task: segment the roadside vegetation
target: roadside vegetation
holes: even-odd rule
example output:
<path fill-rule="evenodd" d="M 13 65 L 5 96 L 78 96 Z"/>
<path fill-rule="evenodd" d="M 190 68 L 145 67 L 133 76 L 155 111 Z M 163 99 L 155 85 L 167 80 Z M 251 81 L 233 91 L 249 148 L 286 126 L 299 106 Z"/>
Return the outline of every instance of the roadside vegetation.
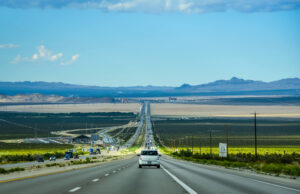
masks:
<path fill-rule="evenodd" d="M 74 160 L 74 159 L 69 161 L 55 162 L 46 164 L 36 165 L 31 167 L 23 168 L 17 167 L 8 169 L 0 168 L 0 174 L 7 174 L 15 172 L 28 170 L 35 169 L 41 169 L 45 167 L 48 168 L 55 167 L 59 167 L 59 168 L 68 166 L 79 165 L 89 164 L 103 162 L 115 160 L 122 158 L 119 156 L 101 156 L 100 158 L 96 157 L 92 157 L 90 158 L 88 157 L 84 159 Z"/>
<path fill-rule="evenodd" d="M 17 168 L 12 168 L 7 170 L 3 168 L 0 168 L 0 174 L 8 174 L 13 172 L 24 171 L 25 169 L 24 168 L 16 167 Z"/>
<path fill-rule="evenodd" d="M 118 139 L 121 145 L 124 145 L 135 133 L 137 129 L 137 127 L 128 127 L 124 128 L 118 128 L 112 131 L 108 132 L 109 135 L 113 137 Z"/>
<path fill-rule="evenodd" d="M 275 154 L 277 153 L 272 154 L 260 155 L 256 156 L 250 153 L 247 154 L 243 153 L 235 154 L 231 154 L 226 158 L 220 157 L 217 155 L 203 154 L 197 153 L 193 154 L 191 150 L 182 150 L 179 152 L 175 152 L 169 153 L 169 155 L 179 159 L 182 159 L 202 164 L 209 164 L 222 166 L 226 167 L 237 168 L 249 169 L 254 170 L 260 172 L 269 173 L 277 175 L 284 174 L 294 176 L 300 176 L 300 154 L 296 153 L 288 154 Z"/>
<path fill-rule="evenodd" d="M 222 166 L 229 168 L 237 168 L 248 169 L 263 173 L 269 173 L 277 175 L 283 174 L 293 176 L 300 176 L 300 119 L 258 119 L 257 130 L 258 155 L 255 156 L 253 124 L 253 120 L 249 119 L 236 119 L 173 119 L 157 120 L 153 122 L 154 130 L 154 137 L 157 145 L 162 153 L 169 155 L 176 158 L 203 164 L 210 164 Z M 228 152 L 229 154 L 227 158 L 219 157 L 219 143 L 226 143 L 226 127 L 228 127 Z"/>
<path fill-rule="evenodd" d="M 253 119 L 245 118 L 222 118 L 200 119 L 165 119 L 153 119 L 154 133 L 159 140 L 161 144 L 174 150 L 181 148 L 186 149 L 190 149 L 193 147 L 194 151 L 200 151 L 200 147 L 202 153 L 210 153 L 210 145 L 212 148 L 212 152 L 217 154 L 218 152 L 219 143 L 226 143 L 226 127 L 228 130 L 228 144 L 230 154 L 246 153 L 250 153 L 254 154 L 254 124 Z M 293 152 L 300 153 L 300 119 L 282 118 L 257 118 L 257 136 L 258 154 L 265 154 L 278 153 L 283 154 L 292 154 Z"/>

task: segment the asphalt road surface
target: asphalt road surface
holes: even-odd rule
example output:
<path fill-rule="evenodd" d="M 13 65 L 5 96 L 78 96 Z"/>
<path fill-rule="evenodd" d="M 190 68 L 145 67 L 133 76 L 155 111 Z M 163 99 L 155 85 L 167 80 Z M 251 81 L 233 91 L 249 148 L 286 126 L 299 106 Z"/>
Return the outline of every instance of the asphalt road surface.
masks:
<path fill-rule="evenodd" d="M 165 157 L 161 159 L 162 168 L 148 167 L 138 168 L 138 157 L 127 160 L 116 161 L 102 165 L 71 171 L 67 172 L 8 182 L 4 183 L 0 183 L 0 193 L 8 193 L 12 194 L 29 193 L 39 194 L 46 193 L 117 193 L 127 194 L 140 193 L 146 194 L 155 193 L 168 193 L 172 194 L 181 193 L 267 193 L 277 194 L 300 193 L 300 183 L 295 181 L 281 178 L 259 175 L 216 167 L 194 164 Z"/>

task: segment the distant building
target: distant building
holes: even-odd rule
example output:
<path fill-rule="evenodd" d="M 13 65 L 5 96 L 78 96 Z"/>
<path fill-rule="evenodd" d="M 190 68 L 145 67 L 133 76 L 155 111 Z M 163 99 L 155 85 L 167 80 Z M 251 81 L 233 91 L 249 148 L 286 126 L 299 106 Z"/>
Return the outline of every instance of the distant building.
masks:
<path fill-rule="evenodd" d="M 122 98 L 121 101 L 121 103 L 128 103 L 128 99 L 126 98 Z"/>
<path fill-rule="evenodd" d="M 99 146 L 103 146 L 103 141 L 102 140 L 98 140 L 96 141 L 92 141 L 92 144 L 95 145 Z"/>
<path fill-rule="evenodd" d="M 92 134 L 91 137 L 91 141 L 96 141 L 100 140 L 100 138 L 98 134 Z"/>
<path fill-rule="evenodd" d="M 172 101 L 176 101 L 178 99 L 175 97 L 169 97 L 169 101 L 172 102 Z"/>
<path fill-rule="evenodd" d="M 73 143 L 82 143 L 82 144 L 86 143 L 90 143 L 91 139 L 90 137 L 83 135 L 79 135 L 81 136 L 78 136 L 72 139 Z"/>

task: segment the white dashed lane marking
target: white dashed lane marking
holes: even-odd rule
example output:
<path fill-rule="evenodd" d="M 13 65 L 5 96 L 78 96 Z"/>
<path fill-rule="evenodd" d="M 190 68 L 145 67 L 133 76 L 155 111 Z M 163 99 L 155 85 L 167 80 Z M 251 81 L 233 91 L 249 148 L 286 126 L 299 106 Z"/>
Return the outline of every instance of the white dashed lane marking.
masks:
<path fill-rule="evenodd" d="M 82 187 L 76 187 L 74 188 L 69 191 L 70 192 L 74 192 L 80 189 Z"/>
<path fill-rule="evenodd" d="M 95 179 L 91 181 L 96 182 L 100 180 L 98 179 Z"/>
<path fill-rule="evenodd" d="M 105 175 L 105 176 L 109 176 L 109 173 L 108 173 L 106 174 Z"/>

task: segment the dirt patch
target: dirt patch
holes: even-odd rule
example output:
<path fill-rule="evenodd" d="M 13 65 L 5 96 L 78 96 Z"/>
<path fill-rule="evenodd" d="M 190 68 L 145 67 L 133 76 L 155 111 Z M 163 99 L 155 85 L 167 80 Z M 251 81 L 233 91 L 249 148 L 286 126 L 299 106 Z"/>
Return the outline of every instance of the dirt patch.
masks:
<path fill-rule="evenodd" d="M 256 112 L 258 113 L 260 117 L 283 117 L 300 118 L 300 106 L 251 106 L 229 105 L 206 105 L 184 104 L 159 103 L 155 104 L 151 104 L 151 114 L 155 116 L 178 116 L 201 117 L 253 117 L 253 113 Z"/>
<path fill-rule="evenodd" d="M 52 105 L 54 104 L 48 105 L 50 104 L 40 105 L 20 105 L 4 106 L 0 106 L 0 111 L 7 111 L 26 112 L 30 112 L 49 113 L 63 113 L 80 112 L 84 113 L 89 112 L 132 112 L 136 113 L 140 111 L 140 109 L 141 105 L 137 103 L 130 103 L 126 104 L 116 103 L 94 103 L 90 104 L 58 104 Z"/>

